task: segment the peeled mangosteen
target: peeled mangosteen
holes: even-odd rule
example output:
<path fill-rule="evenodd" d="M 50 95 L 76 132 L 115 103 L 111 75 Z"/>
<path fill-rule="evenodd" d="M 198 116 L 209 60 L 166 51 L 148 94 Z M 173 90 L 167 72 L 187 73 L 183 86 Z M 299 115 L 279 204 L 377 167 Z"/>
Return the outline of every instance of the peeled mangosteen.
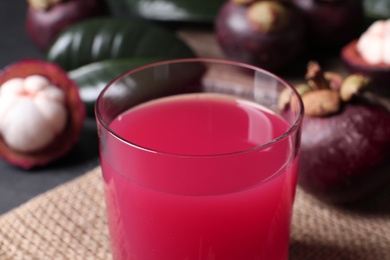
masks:
<path fill-rule="evenodd" d="M 355 73 L 361 73 L 370 77 L 373 82 L 373 90 L 379 94 L 390 95 L 390 46 L 388 43 L 390 40 L 390 19 L 388 20 L 377 20 L 357 39 L 355 39 L 342 48 L 341 55 L 342 59 L 350 70 Z"/>
<path fill-rule="evenodd" d="M 302 11 L 306 19 L 308 40 L 309 46 L 317 50 L 325 50 L 329 51 L 338 50 L 347 43 L 358 36 L 361 31 L 364 24 L 364 10 L 362 0 L 292 0 L 293 4 Z"/>
<path fill-rule="evenodd" d="M 56 64 L 36 59 L 26 59 L 7 66 L 0 74 L 0 156 L 12 164 L 25 169 L 29 169 L 46 165 L 67 154 L 79 140 L 85 117 L 85 107 L 79 95 L 79 90 L 77 86 L 68 76 L 66 72 Z"/>
<path fill-rule="evenodd" d="M 70 25 L 78 21 L 91 17 L 108 14 L 108 8 L 104 0 L 28 0 L 29 6 L 27 10 L 26 23 L 26 30 L 32 42 L 36 45 L 38 49 L 44 52 L 48 49 L 50 45 L 60 32 Z"/>
<path fill-rule="evenodd" d="M 233 1 L 227 1 L 220 10 L 216 18 L 215 27 L 215 31 L 218 42 L 226 56 L 231 59 L 259 66 L 268 70 L 280 70 L 293 62 L 304 48 L 305 27 L 303 19 L 295 7 L 287 3 L 280 1 L 250 1 L 237 0 Z"/>
<path fill-rule="evenodd" d="M 358 74 L 352 74 L 346 77 L 339 86 L 330 84 L 332 78 L 327 76 L 332 74 L 324 74 L 318 64 L 312 61 L 308 67 L 306 78 L 308 82 L 297 87 L 301 92 L 303 102 L 305 106 L 305 115 L 302 126 L 302 133 L 298 184 L 307 192 L 325 201 L 337 204 L 353 203 L 369 197 L 390 181 L 390 113 L 383 105 L 364 96 L 361 91 L 368 86 L 370 81 L 366 76 Z"/>

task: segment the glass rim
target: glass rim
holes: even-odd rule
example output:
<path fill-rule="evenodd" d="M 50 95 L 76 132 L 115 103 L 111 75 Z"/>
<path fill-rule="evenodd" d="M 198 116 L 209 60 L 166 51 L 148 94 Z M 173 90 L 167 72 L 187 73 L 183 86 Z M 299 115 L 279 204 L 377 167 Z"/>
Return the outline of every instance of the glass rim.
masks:
<path fill-rule="evenodd" d="M 297 132 L 303 122 L 304 106 L 301 97 L 295 88 L 285 80 L 271 72 L 256 66 L 249 64 L 237 61 L 215 58 L 179 58 L 177 59 L 172 59 L 149 63 L 130 70 L 120 75 L 109 82 L 100 93 L 95 103 L 94 109 L 96 118 L 99 124 L 110 134 L 122 142 L 137 149 L 152 153 L 173 156 L 194 158 L 219 157 L 235 155 L 256 151 L 263 150 L 276 143 L 281 141 Z M 99 105 L 105 93 L 112 85 L 130 75 L 142 70 L 158 66 L 177 63 L 192 63 L 211 63 L 225 65 L 229 65 L 248 69 L 260 72 L 273 78 L 292 91 L 293 95 L 297 96 L 299 112 L 293 124 L 290 125 L 287 131 L 273 139 L 260 145 L 255 146 L 250 148 L 232 152 L 209 154 L 197 154 L 193 155 L 184 153 L 177 153 L 161 151 L 156 149 L 146 147 L 127 140 L 122 137 L 110 128 L 109 124 L 103 119 L 99 110 Z"/>

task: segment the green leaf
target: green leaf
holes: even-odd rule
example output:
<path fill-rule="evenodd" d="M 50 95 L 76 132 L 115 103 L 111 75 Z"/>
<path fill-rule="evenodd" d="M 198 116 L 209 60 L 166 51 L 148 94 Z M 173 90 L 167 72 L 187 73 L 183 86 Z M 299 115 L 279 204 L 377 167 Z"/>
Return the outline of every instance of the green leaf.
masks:
<path fill-rule="evenodd" d="M 109 0 L 110 4 L 118 7 L 118 9 L 124 11 L 133 16 L 135 15 L 149 20 L 166 21 L 180 21 L 212 24 L 221 6 L 227 0 Z"/>
<path fill-rule="evenodd" d="M 375 20 L 378 19 L 385 19 L 390 18 L 390 1 L 388 0 L 364 0 L 364 3 L 363 1 L 366 16 Z"/>
<path fill-rule="evenodd" d="M 88 116 L 93 117 L 94 115 L 94 105 L 97 98 L 103 88 L 108 85 L 108 83 L 126 72 L 130 70 L 141 66 L 147 64 L 162 60 L 159 58 L 135 58 L 131 59 L 127 58 L 115 59 L 91 63 L 76 69 L 68 72 L 68 76 L 79 86 L 80 95 L 86 107 Z"/>
<path fill-rule="evenodd" d="M 47 60 L 58 64 L 64 69 L 68 71 L 82 66 L 94 62 L 112 59 L 125 58 L 149 58 L 158 57 L 175 58 L 194 57 L 193 51 L 171 31 L 159 27 L 146 22 L 137 21 L 137 22 L 124 19 L 108 18 L 96 18 L 86 20 L 71 26 L 61 33 L 50 48 L 47 54 Z"/>

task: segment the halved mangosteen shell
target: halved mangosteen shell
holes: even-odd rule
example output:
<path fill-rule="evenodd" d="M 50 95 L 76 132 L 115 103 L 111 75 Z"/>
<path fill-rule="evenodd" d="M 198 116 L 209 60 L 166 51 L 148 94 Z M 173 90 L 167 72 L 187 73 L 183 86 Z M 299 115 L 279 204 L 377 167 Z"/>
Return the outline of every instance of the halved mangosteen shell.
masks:
<path fill-rule="evenodd" d="M 341 53 L 341 57 L 343 61 L 346 65 L 349 70 L 354 73 L 360 73 L 365 75 L 371 78 L 372 82 L 372 88 L 373 92 L 380 94 L 390 95 L 390 65 L 382 63 L 378 64 L 371 64 L 367 63 L 359 53 L 357 47 L 358 40 L 354 40 L 342 48 Z"/>

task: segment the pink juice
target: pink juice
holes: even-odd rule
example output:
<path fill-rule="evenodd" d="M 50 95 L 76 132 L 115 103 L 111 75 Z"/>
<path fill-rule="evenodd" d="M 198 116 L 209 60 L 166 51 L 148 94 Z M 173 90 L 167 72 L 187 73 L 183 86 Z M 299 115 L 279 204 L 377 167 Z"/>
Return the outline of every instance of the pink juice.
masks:
<path fill-rule="evenodd" d="M 295 190 L 297 166 L 292 137 L 288 136 L 261 149 L 257 147 L 283 135 L 290 126 L 281 118 L 265 108 L 245 100 L 237 99 L 220 94 L 188 94 L 153 101 L 131 109 L 114 119 L 110 126 L 115 135 L 106 132 L 102 133 L 101 163 L 105 182 L 106 201 L 114 259 L 155 260 L 197 260 L 201 259 L 220 260 L 262 259 L 269 260 L 287 259 L 289 242 L 291 213 Z"/>

